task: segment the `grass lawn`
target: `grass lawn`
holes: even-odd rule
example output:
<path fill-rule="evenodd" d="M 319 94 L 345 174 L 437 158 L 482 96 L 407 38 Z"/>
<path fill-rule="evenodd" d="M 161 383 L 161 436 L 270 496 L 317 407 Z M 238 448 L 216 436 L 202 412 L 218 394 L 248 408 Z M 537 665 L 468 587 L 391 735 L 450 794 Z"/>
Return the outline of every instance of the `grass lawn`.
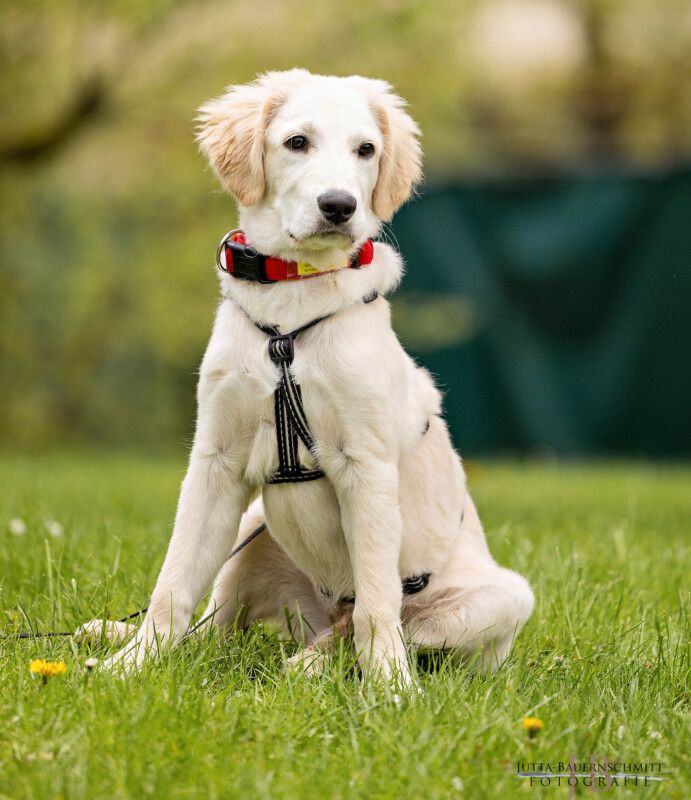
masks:
<path fill-rule="evenodd" d="M 508 662 L 492 678 L 473 676 L 450 660 L 419 668 L 420 693 L 401 696 L 363 683 L 348 668 L 352 655 L 341 646 L 324 676 L 312 680 L 282 673 L 282 659 L 293 647 L 259 625 L 222 643 L 212 638 L 189 643 L 125 682 L 106 674 L 77 672 L 89 651 L 69 640 L 0 641 L 0 798 L 304 798 L 465 798 L 569 797 L 567 786 L 542 788 L 516 776 L 517 762 L 586 761 L 591 753 L 624 762 L 661 762 L 668 780 L 649 786 L 601 790 L 606 797 L 691 798 L 688 726 L 688 597 L 683 584 L 688 571 L 691 510 L 691 467 L 625 465 L 481 464 L 470 467 L 470 482 L 496 559 L 526 574 L 536 591 L 537 605 Z M 69 629 L 101 613 L 119 617 L 146 604 L 166 547 L 185 460 L 122 455 L 54 455 L 38 457 L 0 457 L 0 631 L 25 629 L 24 611 L 39 629 Z M 69 672 L 43 685 L 27 668 L 31 658 L 64 660 Z M 521 729 L 521 719 L 528 715 L 542 718 L 545 727 L 533 740 Z M 27 523 L 23 536 L 10 532 L 13 517 Z M 46 531 L 50 519 L 65 527 L 57 538 Z M 592 796 L 584 786 L 576 796 Z"/>

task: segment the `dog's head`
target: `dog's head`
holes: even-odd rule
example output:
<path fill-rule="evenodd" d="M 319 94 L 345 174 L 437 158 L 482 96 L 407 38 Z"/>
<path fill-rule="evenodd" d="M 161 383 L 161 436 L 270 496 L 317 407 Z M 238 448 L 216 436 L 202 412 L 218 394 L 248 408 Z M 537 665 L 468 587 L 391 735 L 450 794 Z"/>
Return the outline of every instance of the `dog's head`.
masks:
<path fill-rule="evenodd" d="M 248 85 L 233 86 L 221 97 L 201 106 L 197 142 L 224 186 L 239 200 L 242 224 L 252 244 L 267 254 L 318 261 L 349 253 L 378 230 L 408 198 L 421 176 L 421 155 L 418 126 L 404 110 L 404 101 L 393 93 L 386 82 L 354 76 L 345 78 L 321 76 L 297 69 L 286 72 L 270 72 Z"/>

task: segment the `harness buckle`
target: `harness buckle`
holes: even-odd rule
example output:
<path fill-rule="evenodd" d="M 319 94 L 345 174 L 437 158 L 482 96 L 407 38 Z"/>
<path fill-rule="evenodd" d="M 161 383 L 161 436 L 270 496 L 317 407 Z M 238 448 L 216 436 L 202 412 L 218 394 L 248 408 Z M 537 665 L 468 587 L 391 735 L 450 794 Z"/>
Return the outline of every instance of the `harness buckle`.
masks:
<path fill-rule="evenodd" d="M 294 342 L 291 334 L 285 334 L 281 335 L 272 335 L 269 339 L 268 346 L 269 356 L 272 362 L 279 364 L 283 362 L 292 363 L 294 356 Z"/>

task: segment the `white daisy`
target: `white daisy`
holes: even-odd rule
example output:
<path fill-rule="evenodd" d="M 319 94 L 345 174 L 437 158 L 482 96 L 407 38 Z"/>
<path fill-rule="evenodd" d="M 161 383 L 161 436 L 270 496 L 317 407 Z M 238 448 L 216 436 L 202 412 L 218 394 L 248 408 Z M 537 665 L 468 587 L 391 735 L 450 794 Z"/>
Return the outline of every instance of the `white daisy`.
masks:
<path fill-rule="evenodd" d="M 9 528 L 11 533 L 16 536 L 20 536 L 25 534 L 27 530 L 26 524 L 24 520 L 18 517 L 14 517 L 9 522 Z"/>
<path fill-rule="evenodd" d="M 52 536 L 57 538 L 63 536 L 64 532 L 64 528 L 58 521 L 54 520 L 49 520 L 45 522 L 45 526 L 48 533 Z"/>

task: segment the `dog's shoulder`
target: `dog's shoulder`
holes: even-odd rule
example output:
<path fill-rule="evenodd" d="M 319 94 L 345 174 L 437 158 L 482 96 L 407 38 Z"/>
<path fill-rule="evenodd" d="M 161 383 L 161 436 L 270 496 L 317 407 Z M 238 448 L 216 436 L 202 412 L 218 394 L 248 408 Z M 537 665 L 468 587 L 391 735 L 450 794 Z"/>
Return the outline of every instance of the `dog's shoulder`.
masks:
<path fill-rule="evenodd" d="M 230 380 L 235 383 L 251 377 L 255 380 L 260 380 L 270 386 L 274 383 L 274 373 L 271 363 L 263 357 L 263 353 L 266 335 L 257 329 L 249 319 L 233 301 L 224 298 L 218 307 L 211 335 L 205 351 L 199 371 L 198 393 L 200 397 L 223 382 L 227 384 Z"/>

